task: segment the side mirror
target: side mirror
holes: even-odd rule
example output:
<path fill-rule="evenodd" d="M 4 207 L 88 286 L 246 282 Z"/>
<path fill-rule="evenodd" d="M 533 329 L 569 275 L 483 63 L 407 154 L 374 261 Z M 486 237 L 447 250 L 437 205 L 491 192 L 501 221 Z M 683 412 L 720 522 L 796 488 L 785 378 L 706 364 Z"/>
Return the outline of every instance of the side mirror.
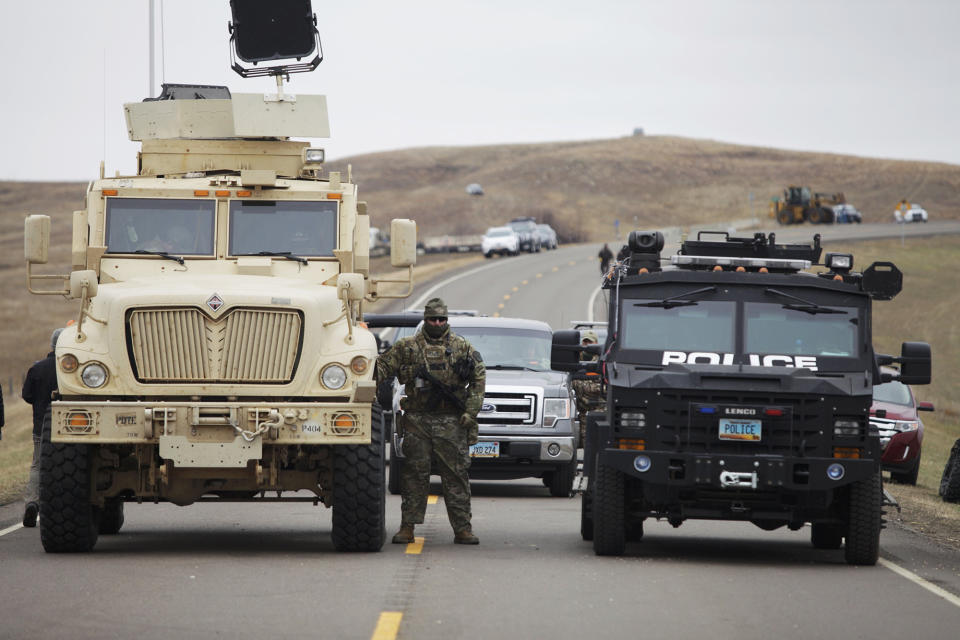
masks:
<path fill-rule="evenodd" d="M 46 215 L 30 215 L 25 219 L 24 228 L 24 250 L 26 261 L 31 264 L 46 264 L 48 260 L 48 253 L 50 237 L 50 217 Z"/>
<path fill-rule="evenodd" d="M 391 223 L 390 245 L 391 265 L 395 268 L 405 268 L 415 265 L 417 253 L 416 246 L 416 224 L 413 220 L 405 219 L 393 219 Z"/>
<path fill-rule="evenodd" d="M 901 365 L 900 376 L 900 381 L 905 384 L 916 385 L 929 384 L 931 380 L 931 349 L 928 343 L 920 342 L 902 342 L 900 361 Z"/>
<path fill-rule="evenodd" d="M 363 275 L 359 273 L 340 273 L 337 278 L 337 294 L 339 298 L 348 302 L 353 302 L 362 300 L 365 294 L 365 285 Z"/>
<path fill-rule="evenodd" d="M 75 298 L 82 298 L 84 293 L 83 289 L 86 287 L 86 294 L 87 298 L 92 298 L 96 296 L 98 291 L 98 281 L 96 272 L 93 270 L 82 270 L 72 272 L 70 276 L 70 297 Z"/>
<path fill-rule="evenodd" d="M 552 370 L 572 372 L 579 369 L 579 352 L 582 348 L 580 345 L 580 332 L 576 330 L 561 330 L 554 332 L 553 336 L 551 354 L 551 362 L 550 366 Z"/>
<path fill-rule="evenodd" d="M 929 412 L 935 411 L 935 407 L 934 407 L 933 403 L 924 401 L 918 403 L 917 408 L 918 411 L 931 411 Z"/>

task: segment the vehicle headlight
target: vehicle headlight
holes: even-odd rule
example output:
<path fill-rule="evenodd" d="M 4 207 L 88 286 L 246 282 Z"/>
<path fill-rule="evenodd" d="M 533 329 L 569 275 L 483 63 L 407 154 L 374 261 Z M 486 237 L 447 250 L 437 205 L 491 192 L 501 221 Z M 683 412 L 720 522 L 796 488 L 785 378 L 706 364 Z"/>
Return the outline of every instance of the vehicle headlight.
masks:
<path fill-rule="evenodd" d="M 320 378 L 323 385 L 329 389 L 334 390 L 342 388 L 346 382 L 347 378 L 347 374 L 344 368 L 337 364 L 331 364 L 322 370 Z"/>
<path fill-rule="evenodd" d="M 641 411 L 625 411 L 620 414 L 620 422 L 621 426 L 630 427 L 645 427 L 645 413 Z"/>
<path fill-rule="evenodd" d="M 106 383 L 108 376 L 106 368 L 98 362 L 93 362 L 86 365 L 81 372 L 81 379 L 85 385 L 91 388 L 100 388 Z"/>
<path fill-rule="evenodd" d="M 838 436 L 859 436 L 861 432 L 860 423 L 856 420 L 835 420 L 834 434 Z"/>
<path fill-rule="evenodd" d="M 569 418 L 570 407 L 569 398 L 548 398 L 544 400 L 543 408 L 544 416 L 543 423 L 545 427 L 552 427 L 558 419 L 564 419 Z"/>
<path fill-rule="evenodd" d="M 919 421 L 905 421 L 897 420 L 894 424 L 894 429 L 900 432 L 906 432 L 918 430 L 919 426 Z"/>

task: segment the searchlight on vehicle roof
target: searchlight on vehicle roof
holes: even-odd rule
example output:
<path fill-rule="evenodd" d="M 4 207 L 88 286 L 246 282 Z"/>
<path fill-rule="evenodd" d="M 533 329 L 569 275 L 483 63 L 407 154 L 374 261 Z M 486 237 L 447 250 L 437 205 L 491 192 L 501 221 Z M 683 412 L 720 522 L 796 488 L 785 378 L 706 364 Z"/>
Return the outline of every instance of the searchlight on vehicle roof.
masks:
<path fill-rule="evenodd" d="M 242 77 L 277 76 L 314 71 L 323 59 L 322 49 L 310 0 L 230 0 L 232 20 L 228 25 L 230 35 L 231 68 Z M 287 64 L 259 67 L 259 63 L 287 59 Z M 244 67 L 238 59 L 253 66 Z M 313 55 L 308 61 L 301 61 Z"/>

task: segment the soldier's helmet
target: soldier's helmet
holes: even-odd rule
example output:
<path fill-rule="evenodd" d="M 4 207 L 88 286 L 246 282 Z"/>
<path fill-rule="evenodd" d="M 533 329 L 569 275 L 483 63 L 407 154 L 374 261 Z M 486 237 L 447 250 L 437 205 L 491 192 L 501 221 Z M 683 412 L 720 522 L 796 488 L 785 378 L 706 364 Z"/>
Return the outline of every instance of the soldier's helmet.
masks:
<path fill-rule="evenodd" d="M 424 319 L 437 317 L 446 318 L 448 315 L 448 311 L 447 306 L 443 300 L 439 298 L 433 298 L 426 303 L 424 311 Z"/>
<path fill-rule="evenodd" d="M 582 333 L 581 338 L 581 342 L 588 341 L 595 344 L 598 342 L 598 335 L 595 331 L 591 330 L 587 330 Z"/>

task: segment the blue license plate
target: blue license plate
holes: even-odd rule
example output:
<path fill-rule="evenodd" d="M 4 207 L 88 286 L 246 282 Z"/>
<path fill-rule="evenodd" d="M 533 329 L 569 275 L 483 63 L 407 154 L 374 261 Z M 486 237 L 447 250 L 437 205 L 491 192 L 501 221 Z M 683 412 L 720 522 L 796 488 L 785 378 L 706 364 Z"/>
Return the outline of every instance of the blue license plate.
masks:
<path fill-rule="evenodd" d="M 762 425 L 761 421 L 755 420 L 721 419 L 719 422 L 719 439 L 724 440 L 755 441 L 760 441 L 762 434 Z"/>
<path fill-rule="evenodd" d="M 499 442 L 479 442 L 470 446 L 469 451 L 470 457 L 485 458 L 494 458 L 499 457 Z"/>

